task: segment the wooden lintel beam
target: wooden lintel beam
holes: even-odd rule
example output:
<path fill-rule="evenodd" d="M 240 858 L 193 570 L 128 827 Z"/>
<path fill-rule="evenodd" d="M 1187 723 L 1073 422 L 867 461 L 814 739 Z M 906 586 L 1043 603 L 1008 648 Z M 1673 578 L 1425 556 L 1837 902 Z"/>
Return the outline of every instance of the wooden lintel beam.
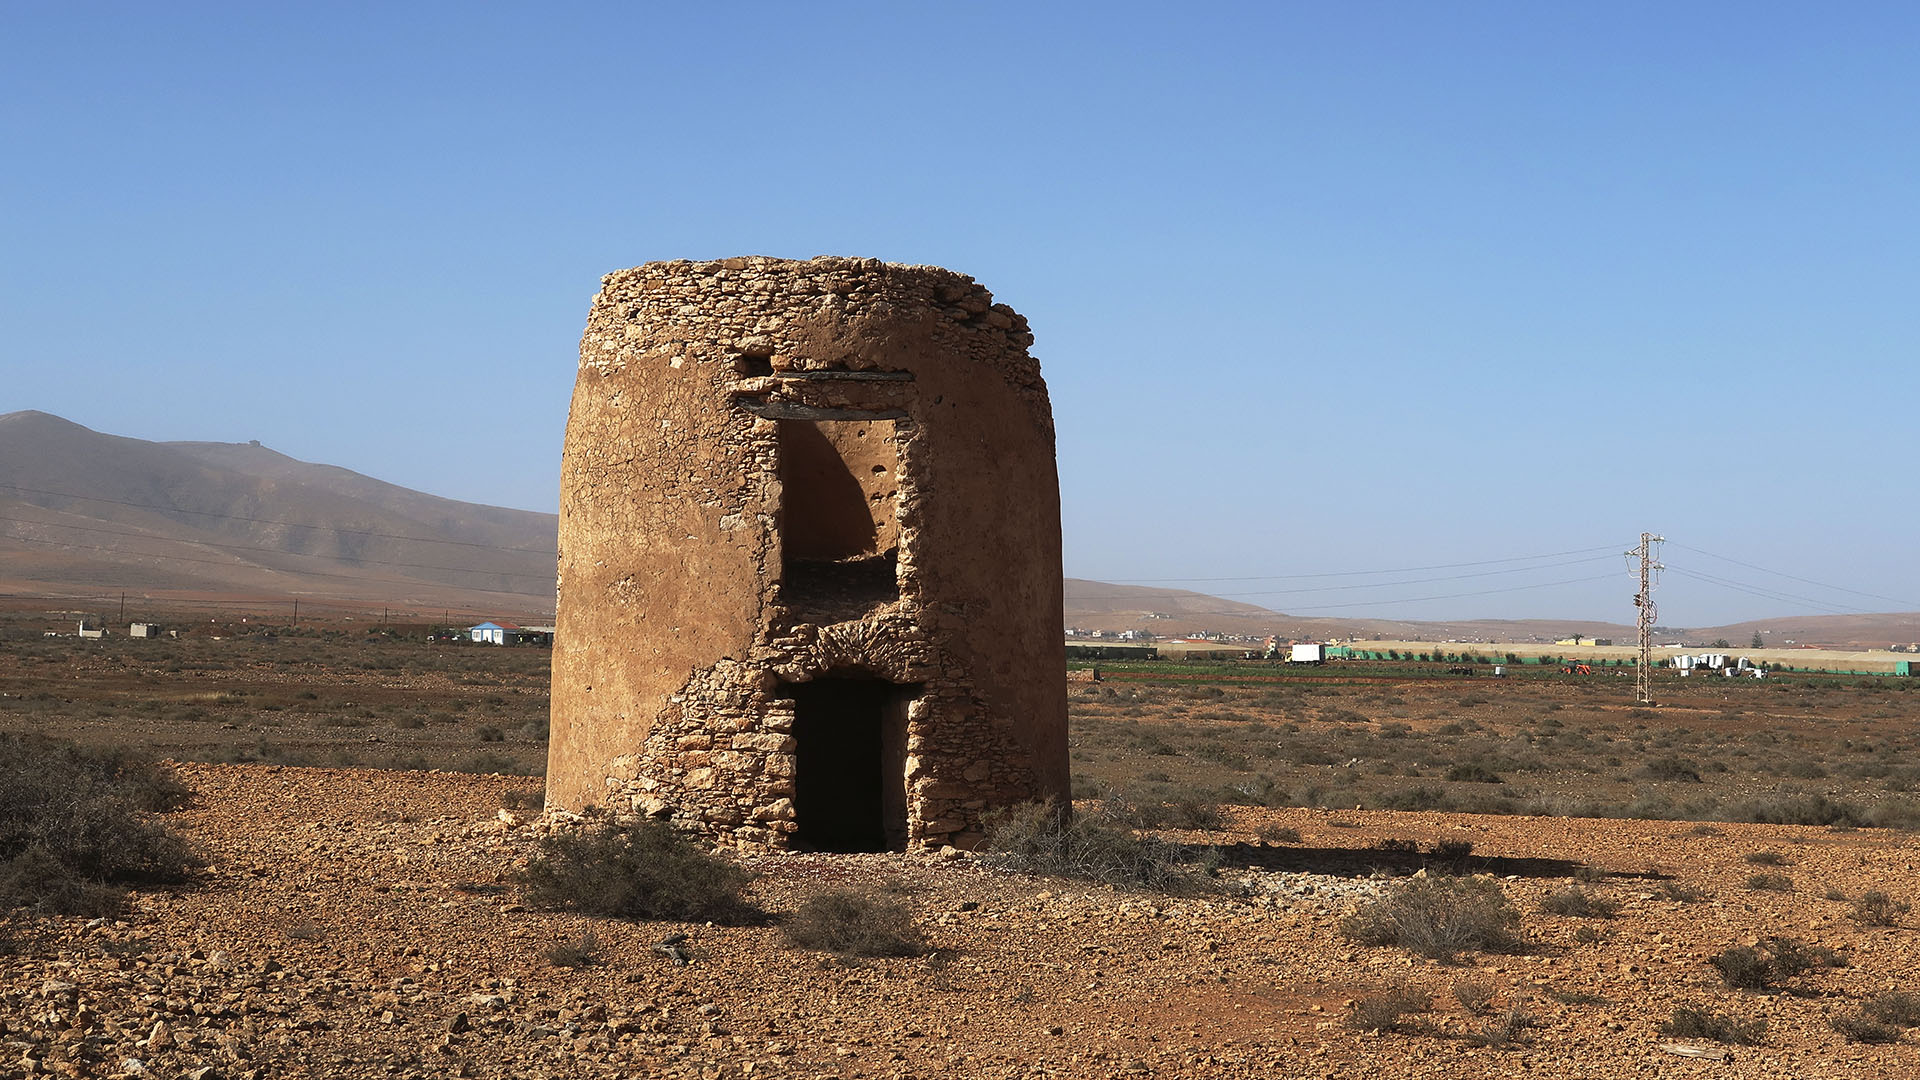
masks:
<path fill-rule="evenodd" d="M 788 402 L 767 402 L 739 398 L 739 405 L 760 418 L 779 420 L 865 420 L 871 421 L 905 419 L 910 414 L 904 409 L 872 410 L 818 407 Z"/>
<path fill-rule="evenodd" d="M 897 371 L 810 370 L 777 372 L 776 377 L 785 380 L 826 381 L 913 381 L 914 376 L 911 372 Z"/>

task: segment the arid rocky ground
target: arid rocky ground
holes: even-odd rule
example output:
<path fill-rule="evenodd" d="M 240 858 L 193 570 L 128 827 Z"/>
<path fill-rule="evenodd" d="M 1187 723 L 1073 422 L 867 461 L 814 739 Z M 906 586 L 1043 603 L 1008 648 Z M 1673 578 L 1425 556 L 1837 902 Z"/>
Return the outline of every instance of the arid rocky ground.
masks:
<path fill-rule="evenodd" d="M 847 961 L 787 946 L 777 928 L 629 923 L 525 910 L 502 877 L 530 852 L 537 829 L 500 820 L 501 793 L 531 787 L 527 779 L 246 765 L 184 765 L 198 800 L 175 820 L 211 860 L 202 885 L 140 895 L 122 920 L 9 918 L 12 951 L 0 958 L 0 1074 L 294 1076 L 1451 1076 L 1883 1077 L 1920 1062 L 1912 1042 L 1875 1047 L 1846 1042 L 1827 1021 L 1880 989 L 1912 987 L 1920 970 L 1914 926 L 1862 927 L 1842 899 L 1876 887 L 1915 901 L 1916 838 L 1884 831 L 1727 824 L 1714 836 L 1677 823 L 1301 810 L 1236 811 L 1228 828 L 1200 839 L 1231 843 L 1224 876 L 1251 883 L 1252 897 L 1164 897 L 992 871 L 970 856 L 810 855 L 760 857 L 754 898 L 777 915 L 818 889 L 898 879 L 938 952 L 922 958 Z M 1454 967 L 1342 940 L 1336 923 L 1355 898 L 1383 887 L 1366 866 L 1409 872 L 1417 861 L 1371 849 L 1379 840 L 1471 840 L 1523 912 L 1529 948 L 1516 955 L 1465 954 Z M 1848 961 L 1769 992 L 1728 990 L 1705 960 L 1712 952 L 1776 932 L 1839 951 Z M 1361 1033 L 1344 1024 L 1345 1003 L 1401 983 L 1435 994 L 1438 1036 Z M 1485 1023 L 1452 1003 L 1451 985 L 1476 973 L 1493 980 L 1496 1009 L 1524 1008 L 1536 1024 L 1512 1047 L 1479 1047 L 1459 1037 Z M 1658 1026 L 1683 1004 L 1769 1022 L 1761 1046 L 1732 1048 L 1662 1036 Z M 1613 919 L 1540 915 L 1539 898 L 1566 885 L 1576 863 L 1602 872 L 1585 886 L 1621 905 Z M 1753 851 L 1780 852 L 1792 892 L 1749 890 Z M 591 933 L 601 961 L 585 968 L 554 967 L 547 952 Z M 650 947 L 672 932 L 689 933 L 695 961 L 682 967 Z M 1262 846 L 1251 835 L 1258 825 L 1293 827 L 1299 842 Z M 1731 1052 L 1727 1060 L 1684 1058 L 1660 1047 L 1677 1042 Z M 1331 866 L 1338 874 L 1248 870 L 1256 862 Z M 1706 894 L 1692 903 L 1668 898 L 1669 884 Z"/>
<path fill-rule="evenodd" d="M 632 923 L 528 910 L 509 877 L 535 848 L 540 824 L 519 819 L 539 780 L 500 774 L 222 762 L 180 764 L 195 802 L 169 817 L 209 862 L 196 884 L 137 893 L 125 916 L 104 922 L 12 912 L 0 925 L 0 1076 L 987 1077 L 1445 1076 L 1880 1077 L 1920 1065 L 1919 1031 L 1886 1046 L 1848 1042 L 1830 1024 L 1882 991 L 1920 989 L 1920 917 L 1864 926 L 1852 913 L 1868 890 L 1920 906 L 1920 835 L 1874 828 L 1367 809 L 1403 786 L 1429 786 L 1439 801 L 1500 793 L 1521 810 L 1555 798 L 1725 811 L 1780 792 L 1863 808 L 1906 798 L 1913 697 L 1880 685 L 1716 687 L 1706 696 L 1642 717 L 1601 681 L 1469 686 L 1417 681 L 1291 686 L 1220 679 L 1172 684 L 1114 681 L 1076 689 L 1076 775 L 1163 808 L 1172 839 L 1219 849 L 1224 894 L 1172 897 L 1006 873 L 965 854 L 761 856 L 752 896 L 775 921 L 747 928 Z M 460 653 L 456 670 L 436 670 L 428 652 L 339 652 L 331 670 L 308 671 L 300 654 L 233 656 L 184 642 L 168 664 L 96 650 L 67 665 L 7 643 L 5 727 L 137 743 L 151 714 L 169 753 L 215 758 L 220 738 L 255 747 L 262 734 L 315 760 L 366 750 L 365 735 L 422 740 L 423 753 L 458 759 L 494 726 L 537 748 L 515 710 L 538 691 L 523 654 Z M 1523 914 L 1522 951 L 1462 954 L 1453 966 L 1343 938 L 1340 917 L 1399 875 L 1488 871 Z M 777 921 L 822 889 L 890 883 L 904 895 L 938 951 L 907 959 L 844 960 L 787 945 Z M 1726 988 L 1707 958 L 1773 934 L 1833 950 L 1844 960 L 1759 991 Z M 1347 1006 L 1399 986 L 1433 995 L 1418 1034 L 1354 1030 Z M 1756 1047 L 1669 1037 L 1659 1029 L 1682 1006 L 1767 1024 Z M 1619 906 L 1608 919 L 1543 914 L 1541 899 L 1575 885 Z M 1534 1021 L 1508 1046 L 1469 1037 L 1512 1008 Z M 548 953 L 591 934 L 598 963 L 559 968 Z M 1469 1014 L 1452 989 L 1484 978 L 1494 990 L 1486 1015 Z M 1451 840 L 1474 845 L 1465 866 L 1441 866 L 1419 852 Z M 688 933 L 694 961 L 682 967 L 651 948 L 671 933 Z M 1501 781 L 1446 779 L 1460 763 L 1481 763 Z M 1702 778 L 1645 766 L 1673 756 Z M 1749 886 L 1761 874 L 1787 878 L 1787 891 Z"/>

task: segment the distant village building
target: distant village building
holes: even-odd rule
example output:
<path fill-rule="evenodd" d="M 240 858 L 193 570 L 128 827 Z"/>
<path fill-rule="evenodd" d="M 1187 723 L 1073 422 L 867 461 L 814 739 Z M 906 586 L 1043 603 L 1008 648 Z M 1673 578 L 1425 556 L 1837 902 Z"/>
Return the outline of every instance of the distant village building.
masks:
<path fill-rule="evenodd" d="M 142 639 L 160 637 L 163 631 L 159 624 L 146 622 L 133 622 L 129 628 L 129 637 Z"/>
<path fill-rule="evenodd" d="M 107 632 L 104 628 L 91 627 L 86 620 L 81 620 L 78 625 L 77 633 L 80 638 L 87 639 L 100 639 L 105 637 Z"/>
<path fill-rule="evenodd" d="M 469 628 L 470 640 L 476 643 L 504 645 L 516 639 L 521 628 L 510 622 L 487 621 Z"/>
<path fill-rule="evenodd" d="M 468 632 L 471 642 L 501 645 L 533 644 L 550 646 L 553 642 L 555 628 L 551 626 L 521 626 L 508 621 L 487 621 L 469 628 Z"/>

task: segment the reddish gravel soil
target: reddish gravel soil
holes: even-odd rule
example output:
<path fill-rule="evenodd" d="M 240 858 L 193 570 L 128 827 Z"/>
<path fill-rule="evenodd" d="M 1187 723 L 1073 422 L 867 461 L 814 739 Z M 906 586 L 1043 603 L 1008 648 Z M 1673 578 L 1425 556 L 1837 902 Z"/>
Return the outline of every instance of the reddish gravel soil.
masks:
<path fill-rule="evenodd" d="M 1597 1077 L 1885 1077 L 1920 1066 L 1913 1030 L 1891 1046 L 1847 1042 L 1829 1024 L 1879 991 L 1920 987 L 1914 916 L 1884 928 L 1856 923 L 1849 900 L 1872 888 L 1920 902 L 1920 842 L 1908 833 L 1781 826 L 1284 809 L 1232 809 L 1225 829 L 1177 838 L 1228 846 L 1221 877 L 1244 895 L 1173 898 L 1000 872 L 967 855 L 788 855 L 754 858 L 753 899 L 779 918 L 819 889 L 896 881 L 938 952 L 909 959 L 845 960 L 788 946 L 776 925 L 741 928 L 631 923 L 525 910 L 508 876 L 532 852 L 540 826 L 501 819 L 502 795 L 537 791 L 537 779 L 445 773 L 190 764 L 179 770 L 198 798 L 171 819 L 209 861 L 200 883 L 175 891 L 139 893 L 119 921 L 8 916 L 0 932 L 0 1076 L 307 1077 Z M 1419 857 L 1372 848 L 1379 840 L 1466 841 L 1524 915 L 1525 952 L 1463 955 L 1454 966 L 1342 939 L 1337 922 L 1354 903 L 1386 886 L 1366 871 L 1415 872 Z M 1774 933 L 1838 951 L 1848 966 L 1817 969 L 1766 992 L 1726 989 L 1706 958 Z M 1362 1032 L 1345 1023 L 1346 1004 L 1402 983 L 1435 996 L 1424 1035 Z M 1768 1022 L 1759 1046 L 1732 1046 L 1663 1036 L 1658 1028 L 1682 1005 Z M 1482 1046 L 1464 1036 L 1487 1023 L 1454 1003 L 1452 985 L 1471 975 L 1492 981 L 1492 1011 L 1524 1010 L 1533 1022 L 1513 1046 Z M 1538 903 L 1584 864 L 1581 886 L 1620 905 L 1616 918 L 1541 915 Z M 546 953 L 587 933 L 598 939 L 598 964 L 556 968 Z M 651 947 L 670 933 L 688 933 L 694 961 L 682 967 Z M 1746 880 L 1759 871 L 1787 875 L 1791 892 L 1749 890 Z M 1282 845 L 1254 840 L 1283 826 L 1299 834 Z M 1748 862 L 1754 851 L 1779 852 L 1784 866 Z"/>

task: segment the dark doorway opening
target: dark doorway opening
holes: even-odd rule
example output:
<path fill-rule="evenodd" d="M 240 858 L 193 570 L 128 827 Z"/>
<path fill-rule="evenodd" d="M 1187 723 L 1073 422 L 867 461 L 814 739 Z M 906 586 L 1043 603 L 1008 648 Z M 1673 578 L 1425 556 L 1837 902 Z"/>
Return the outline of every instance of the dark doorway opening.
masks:
<path fill-rule="evenodd" d="M 795 701 L 796 774 L 795 779 L 796 848 L 809 851 L 862 852 L 905 850 L 907 835 L 905 767 L 907 706 L 922 691 L 918 685 L 902 685 L 871 678 L 825 678 L 782 686 L 781 694 Z"/>

